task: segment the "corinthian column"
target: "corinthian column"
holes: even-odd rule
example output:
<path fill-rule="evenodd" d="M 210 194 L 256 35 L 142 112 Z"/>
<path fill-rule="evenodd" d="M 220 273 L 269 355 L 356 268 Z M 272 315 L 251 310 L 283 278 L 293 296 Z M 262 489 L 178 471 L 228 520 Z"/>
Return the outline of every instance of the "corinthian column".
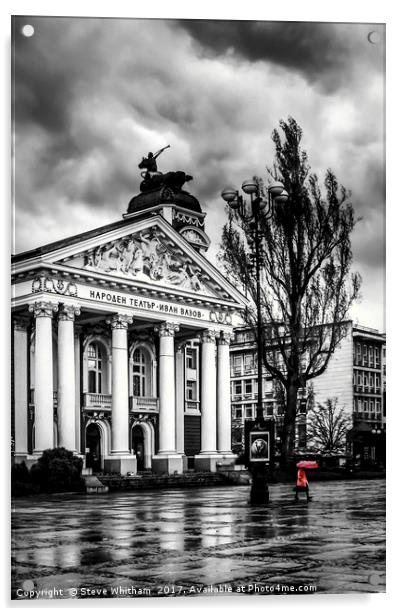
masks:
<path fill-rule="evenodd" d="M 178 324 L 166 322 L 155 328 L 159 335 L 159 446 L 159 450 L 157 455 L 153 459 L 153 469 L 157 472 L 171 473 L 183 471 L 183 464 L 182 455 L 178 455 L 176 449 L 176 407 L 175 384 L 175 366 L 174 335 L 179 329 Z"/>
<path fill-rule="evenodd" d="M 53 448 L 54 444 L 53 435 L 53 376 L 52 353 L 52 320 L 53 312 L 57 311 L 58 305 L 50 302 L 43 301 L 39 301 L 29 306 L 29 311 L 34 313 L 35 321 L 35 354 L 34 363 L 35 385 L 34 397 L 35 413 L 35 442 L 34 455 L 41 455 L 45 449 Z"/>
<path fill-rule="evenodd" d="M 127 328 L 134 320 L 129 315 L 117 314 L 106 322 L 111 325 L 112 333 L 112 407 L 111 456 L 105 459 L 105 469 L 123 474 L 136 471 L 136 458 L 129 453 L 129 411 L 128 370 Z"/>
<path fill-rule="evenodd" d="M 81 377 L 82 379 L 81 370 L 81 345 L 80 336 L 81 328 L 76 326 L 74 327 L 74 355 L 75 377 L 75 437 L 76 449 L 78 453 L 81 453 Z"/>
<path fill-rule="evenodd" d="M 201 353 L 201 450 L 199 455 L 195 456 L 195 469 L 201 471 L 216 471 L 216 461 L 221 458 L 217 453 L 217 443 L 216 439 L 217 433 L 216 398 L 217 375 L 216 370 L 216 338 L 218 332 L 211 330 L 205 330 L 201 335 L 202 348 Z"/>
<path fill-rule="evenodd" d="M 28 369 L 27 363 L 28 351 L 28 336 L 27 329 L 28 325 L 27 321 L 20 319 L 15 319 L 13 323 L 13 363 L 14 385 L 14 415 L 15 449 L 15 460 L 18 461 L 26 459 L 28 452 Z"/>
<path fill-rule="evenodd" d="M 129 440 L 128 436 L 129 422 L 128 397 L 128 366 L 127 333 L 128 325 L 133 322 L 132 318 L 126 315 L 116 314 L 107 322 L 111 325 L 112 331 L 112 441 L 111 454 L 129 454 Z"/>
<path fill-rule="evenodd" d="M 216 356 L 216 338 L 217 332 L 210 330 L 206 330 L 201 335 L 202 345 L 201 378 L 201 454 L 217 454 L 216 439 Z"/>
<path fill-rule="evenodd" d="M 229 346 L 231 337 L 231 333 L 221 332 L 220 338 L 218 338 L 217 357 L 217 438 L 218 452 L 226 456 L 233 456 L 231 449 L 231 408 L 230 385 L 230 367 Z"/>
<path fill-rule="evenodd" d="M 75 374 L 74 339 L 74 317 L 80 315 L 80 309 L 76 306 L 64 304 L 59 311 L 58 324 L 58 423 L 59 445 L 71 451 L 76 452 L 76 432 L 75 401 Z"/>
<path fill-rule="evenodd" d="M 184 455 L 184 426 L 185 386 L 184 381 L 185 367 L 185 344 L 179 344 L 176 350 L 175 359 L 175 386 L 176 408 L 176 450 L 179 455 Z"/>
<path fill-rule="evenodd" d="M 160 338 L 159 351 L 159 392 L 160 402 L 159 425 L 159 454 L 171 454 L 176 453 L 176 448 L 175 393 L 175 374 L 174 351 L 174 333 L 179 330 L 179 325 L 171 323 L 163 323 L 158 329 Z"/>

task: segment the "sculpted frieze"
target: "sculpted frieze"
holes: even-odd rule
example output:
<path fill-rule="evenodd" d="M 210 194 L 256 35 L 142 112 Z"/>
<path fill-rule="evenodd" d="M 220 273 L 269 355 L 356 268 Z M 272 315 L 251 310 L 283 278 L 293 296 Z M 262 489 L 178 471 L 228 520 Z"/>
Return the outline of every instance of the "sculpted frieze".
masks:
<path fill-rule="evenodd" d="M 197 292 L 204 293 L 208 292 L 199 275 L 199 271 L 174 251 L 168 241 L 164 241 L 157 235 L 153 233 L 146 235 L 141 233 L 131 235 L 124 238 L 112 241 L 91 251 L 85 255 L 84 268 L 95 271 L 109 273 L 113 273 L 149 282 L 155 282 Z"/>
<path fill-rule="evenodd" d="M 77 293 L 77 289 L 76 284 L 72 282 L 67 280 L 62 280 L 48 276 L 44 274 L 42 274 L 34 278 L 32 285 L 32 293 L 47 292 L 76 297 Z"/>
<path fill-rule="evenodd" d="M 197 231 L 188 229 L 180 233 L 185 239 L 191 243 L 197 243 L 195 244 L 205 245 L 206 243 L 204 239 L 202 237 Z"/>
<path fill-rule="evenodd" d="M 232 319 L 231 315 L 225 312 L 218 311 L 216 310 L 212 310 L 214 311 L 210 311 L 210 320 L 221 324 L 226 324 L 231 325 L 232 323 Z"/>

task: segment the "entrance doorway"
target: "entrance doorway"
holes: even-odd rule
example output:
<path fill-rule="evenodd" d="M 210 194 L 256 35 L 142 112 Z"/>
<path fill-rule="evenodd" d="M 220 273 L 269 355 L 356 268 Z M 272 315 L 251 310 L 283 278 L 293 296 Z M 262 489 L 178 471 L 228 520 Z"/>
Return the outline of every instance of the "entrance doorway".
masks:
<path fill-rule="evenodd" d="M 137 470 L 140 471 L 144 470 L 145 466 L 144 436 L 143 430 L 139 425 L 134 425 L 132 431 L 132 448 L 137 458 Z"/>
<path fill-rule="evenodd" d="M 101 435 L 99 427 L 94 423 L 88 425 L 86 432 L 86 464 L 87 468 L 92 468 L 93 472 L 99 472 L 101 469 Z"/>

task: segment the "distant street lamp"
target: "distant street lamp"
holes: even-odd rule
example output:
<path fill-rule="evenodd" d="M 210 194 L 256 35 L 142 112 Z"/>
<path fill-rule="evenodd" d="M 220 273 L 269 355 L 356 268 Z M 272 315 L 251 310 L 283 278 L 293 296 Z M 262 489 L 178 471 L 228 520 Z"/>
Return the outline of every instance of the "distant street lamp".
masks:
<path fill-rule="evenodd" d="M 246 450 L 249 454 L 249 467 L 252 474 L 252 484 L 250 498 L 251 504 L 263 504 L 269 502 L 269 498 L 267 464 L 274 452 L 272 450 L 274 441 L 273 422 L 264 421 L 263 408 L 263 382 L 262 378 L 263 362 L 263 345 L 261 299 L 261 267 L 262 263 L 261 246 L 261 219 L 268 220 L 272 217 L 274 204 L 285 204 L 289 195 L 280 181 L 273 181 L 268 188 L 268 202 L 261 197 L 258 181 L 252 179 L 243 182 L 242 189 L 246 194 L 250 195 L 251 207 L 248 206 L 246 200 L 240 195 L 238 190 L 228 187 L 222 191 L 221 196 L 233 210 L 238 210 L 241 219 L 248 223 L 252 223 L 254 234 L 253 240 L 254 250 L 252 257 L 255 268 L 256 290 L 257 328 L 257 396 L 256 421 L 248 426 L 247 432 L 245 426 Z"/>

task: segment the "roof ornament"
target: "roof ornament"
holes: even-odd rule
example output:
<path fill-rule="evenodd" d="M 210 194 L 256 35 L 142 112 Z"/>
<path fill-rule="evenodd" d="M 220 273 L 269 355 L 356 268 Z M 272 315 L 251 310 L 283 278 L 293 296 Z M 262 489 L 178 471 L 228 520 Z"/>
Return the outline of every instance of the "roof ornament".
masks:
<path fill-rule="evenodd" d="M 143 178 L 147 175 L 149 175 L 152 173 L 156 173 L 161 174 L 158 172 L 156 160 L 160 155 L 164 151 L 171 147 L 168 145 L 163 148 L 159 150 L 154 154 L 151 152 L 149 152 L 147 157 L 143 157 L 142 160 L 138 166 L 141 169 L 147 169 L 140 174 Z"/>
<path fill-rule="evenodd" d="M 147 192 L 166 187 L 175 193 L 180 192 L 184 183 L 193 179 L 193 177 L 181 171 L 162 173 L 158 170 L 156 160 L 163 151 L 171 147 L 168 145 L 153 154 L 153 152 L 149 152 L 147 157 L 143 157 L 138 166 L 142 170 L 141 175 L 143 179 L 140 185 L 141 192 Z"/>

